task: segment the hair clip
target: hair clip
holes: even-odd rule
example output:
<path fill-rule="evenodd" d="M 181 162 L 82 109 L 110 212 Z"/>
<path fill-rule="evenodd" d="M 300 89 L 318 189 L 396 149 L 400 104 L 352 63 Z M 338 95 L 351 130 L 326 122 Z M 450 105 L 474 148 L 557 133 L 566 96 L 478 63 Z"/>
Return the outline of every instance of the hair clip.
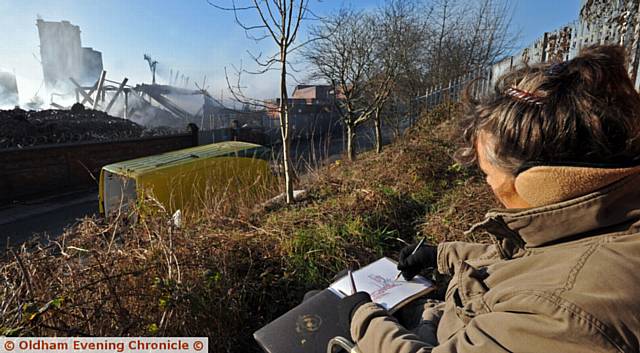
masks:
<path fill-rule="evenodd" d="M 538 96 L 530 92 L 513 87 L 509 87 L 505 92 L 505 96 L 506 95 L 524 103 L 538 105 L 544 105 L 544 97 Z"/>

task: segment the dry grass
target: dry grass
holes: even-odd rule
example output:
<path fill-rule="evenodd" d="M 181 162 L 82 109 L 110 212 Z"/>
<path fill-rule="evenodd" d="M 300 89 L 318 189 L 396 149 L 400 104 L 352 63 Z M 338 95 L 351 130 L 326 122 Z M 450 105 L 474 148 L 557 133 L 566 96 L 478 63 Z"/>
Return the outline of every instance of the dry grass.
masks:
<path fill-rule="evenodd" d="M 171 225 L 169 214 L 160 211 L 153 217 L 137 218 L 124 213 L 109 222 L 88 219 L 47 246 L 37 243 L 27 244 L 7 254 L 0 266 L 0 335 L 91 335 L 104 336 L 139 335 L 208 336 L 213 352 L 260 351 L 251 336 L 254 331 L 299 302 L 305 290 L 325 286 L 336 272 L 348 266 L 363 264 L 383 255 L 395 256 L 397 249 L 424 233 L 434 240 L 464 239 L 460 231 L 479 218 L 493 201 L 476 176 L 457 167 L 449 157 L 456 146 L 450 118 L 451 107 L 445 107 L 424 118 L 400 141 L 386 148 L 382 154 L 364 153 L 353 163 L 335 163 L 320 170 L 307 186 L 309 194 L 306 200 L 296 205 L 273 210 L 255 209 L 256 199 L 242 199 L 242 194 L 208 200 L 205 213 L 186 215 L 187 223 L 181 229 Z"/>
<path fill-rule="evenodd" d="M 487 185 L 477 177 L 471 177 L 464 182 L 447 191 L 432 209 L 424 218 L 424 222 L 421 226 L 422 232 L 427 235 L 435 243 L 460 240 L 476 242 L 482 242 L 490 240 L 485 237 L 477 238 L 478 234 L 471 234 L 467 235 L 463 234 L 473 224 L 482 220 L 485 212 L 491 208 L 499 206 L 493 195 Z"/>

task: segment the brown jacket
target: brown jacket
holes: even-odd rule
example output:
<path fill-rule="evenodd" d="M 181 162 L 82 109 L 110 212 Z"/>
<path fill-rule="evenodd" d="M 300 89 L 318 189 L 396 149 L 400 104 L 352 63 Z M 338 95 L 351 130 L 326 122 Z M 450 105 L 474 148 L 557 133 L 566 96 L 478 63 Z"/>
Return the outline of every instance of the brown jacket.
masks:
<path fill-rule="evenodd" d="M 640 346 L 640 174 L 625 178 L 603 189 L 584 196 L 547 206 L 522 210 L 497 210 L 488 212 L 486 220 L 471 229 L 488 231 L 495 239 L 494 246 L 457 242 L 441 243 L 438 248 L 438 272 L 453 275 L 447 291 L 443 314 L 437 329 L 438 346 L 432 346 L 400 325 L 381 308 L 371 303 L 363 305 L 355 312 L 351 327 L 352 336 L 363 353 L 468 352 L 639 352 Z"/>

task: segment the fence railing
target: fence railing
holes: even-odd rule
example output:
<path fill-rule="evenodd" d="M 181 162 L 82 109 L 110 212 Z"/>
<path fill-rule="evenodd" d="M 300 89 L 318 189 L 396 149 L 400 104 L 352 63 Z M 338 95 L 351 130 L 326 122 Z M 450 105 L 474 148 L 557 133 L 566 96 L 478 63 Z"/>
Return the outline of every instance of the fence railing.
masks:
<path fill-rule="evenodd" d="M 492 86 L 491 84 L 493 75 L 491 68 L 486 68 L 475 70 L 464 75 L 451 80 L 446 84 L 442 84 L 431 87 L 428 89 L 424 98 L 427 109 L 434 107 L 447 101 L 459 101 L 469 85 L 469 94 L 476 98 L 480 97 L 488 93 Z"/>
<path fill-rule="evenodd" d="M 628 55 L 628 72 L 630 77 L 635 83 L 636 89 L 640 89 L 640 6 L 637 1 L 596 1 L 582 0 L 578 19 L 552 32 L 546 32 L 533 43 L 516 54 L 505 58 L 485 68 L 473 71 L 451 80 L 447 83 L 440 84 L 429 88 L 424 96 L 419 98 L 424 99 L 427 109 L 447 101 L 458 101 L 467 85 L 475 80 L 471 88 L 472 94 L 476 98 L 488 94 L 500 77 L 512 69 L 521 65 L 552 61 L 565 61 L 577 56 L 582 48 L 594 44 L 617 44 L 625 47 Z"/>

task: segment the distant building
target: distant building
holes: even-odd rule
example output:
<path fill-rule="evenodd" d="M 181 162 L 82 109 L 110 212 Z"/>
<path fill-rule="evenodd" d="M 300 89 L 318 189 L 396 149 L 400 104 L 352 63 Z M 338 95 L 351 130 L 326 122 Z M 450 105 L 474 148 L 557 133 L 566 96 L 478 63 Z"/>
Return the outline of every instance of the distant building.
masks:
<path fill-rule="evenodd" d="M 294 90 L 291 98 L 296 99 L 303 99 L 309 104 L 333 104 L 335 95 L 332 87 L 327 85 L 298 85 Z"/>
<path fill-rule="evenodd" d="M 93 85 L 98 79 L 103 68 L 102 55 L 99 51 L 82 47 L 79 27 L 67 21 L 55 22 L 38 19 L 36 23 L 38 29 L 40 41 L 40 50 L 45 86 L 49 91 L 64 90 L 70 85 L 69 77 L 72 77 L 82 85 Z"/>
<path fill-rule="evenodd" d="M 335 113 L 335 92 L 332 86 L 325 85 L 297 85 L 289 99 L 289 121 L 294 137 L 309 137 L 322 135 L 335 128 L 338 120 Z M 280 98 L 269 100 L 267 106 L 267 116 L 272 122 L 271 126 L 279 126 L 279 112 Z"/>
<path fill-rule="evenodd" d="M 19 100 L 17 84 L 16 78 L 14 74 L 8 72 L 4 72 L 0 71 L 0 108 L 14 107 L 19 104 Z"/>

